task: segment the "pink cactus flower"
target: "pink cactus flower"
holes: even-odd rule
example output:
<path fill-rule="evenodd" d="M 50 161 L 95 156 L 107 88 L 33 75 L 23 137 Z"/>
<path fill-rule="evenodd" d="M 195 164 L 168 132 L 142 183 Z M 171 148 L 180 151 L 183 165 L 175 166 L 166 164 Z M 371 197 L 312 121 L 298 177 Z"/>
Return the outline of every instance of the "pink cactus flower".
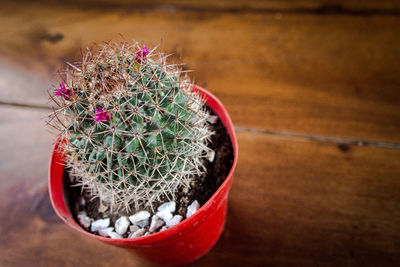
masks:
<path fill-rule="evenodd" d="M 103 111 L 101 107 L 98 107 L 95 111 L 95 119 L 97 122 L 106 121 L 110 121 L 112 119 L 112 115 L 108 112 L 107 111 Z"/>
<path fill-rule="evenodd" d="M 147 54 L 149 54 L 149 52 L 146 47 L 147 46 L 143 46 L 140 50 L 140 51 L 136 53 L 135 62 L 140 63 L 144 61 L 146 61 L 147 57 Z"/>
<path fill-rule="evenodd" d="M 72 94 L 73 94 L 71 89 L 66 89 L 64 84 L 62 83 L 60 83 L 60 88 L 55 91 L 54 93 L 55 95 L 59 95 L 63 97 L 66 100 L 70 100 L 72 96 Z"/>

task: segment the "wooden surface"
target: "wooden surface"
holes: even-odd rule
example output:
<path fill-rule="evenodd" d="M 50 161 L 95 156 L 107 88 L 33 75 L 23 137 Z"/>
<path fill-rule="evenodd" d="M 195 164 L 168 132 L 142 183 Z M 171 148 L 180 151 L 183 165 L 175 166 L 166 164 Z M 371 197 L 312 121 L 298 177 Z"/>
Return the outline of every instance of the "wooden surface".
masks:
<path fill-rule="evenodd" d="M 95 7 L 87 0 L 80 6 L 74 1 L 48 1 L 33 4 L 25 2 L 0 4 L 0 266 L 143 266 L 147 265 L 127 252 L 89 239 L 70 229 L 58 219 L 51 207 L 47 192 L 47 164 L 54 136 L 46 129 L 44 119 L 48 112 L 47 88 L 55 82 L 53 74 L 64 62 L 78 60 L 80 48 L 102 40 L 132 38 L 143 40 L 174 54 L 172 59 L 186 62 L 196 82 L 218 96 L 227 108 L 237 128 L 240 156 L 230 197 L 226 229 L 215 248 L 192 266 L 396 266 L 400 263 L 400 40 L 399 4 L 395 1 L 270 1 L 203 1 L 199 6 L 190 1 L 167 1 L 163 7 L 157 0 L 146 4 L 121 0 L 111 7 L 108 0 Z"/>

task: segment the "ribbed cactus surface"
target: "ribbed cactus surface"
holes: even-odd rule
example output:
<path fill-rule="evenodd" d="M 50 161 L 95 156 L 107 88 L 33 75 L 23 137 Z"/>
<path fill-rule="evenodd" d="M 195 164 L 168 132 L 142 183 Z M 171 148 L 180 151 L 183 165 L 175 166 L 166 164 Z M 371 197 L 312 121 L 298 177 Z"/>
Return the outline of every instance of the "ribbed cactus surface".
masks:
<path fill-rule="evenodd" d="M 212 133 L 207 123 L 208 114 L 204 108 L 204 102 L 196 93 L 192 92 L 192 85 L 187 76 L 182 74 L 179 66 L 167 63 L 165 54 L 148 50 L 137 42 L 109 43 L 84 52 L 82 62 L 70 65 L 61 75 L 63 80 L 52 96 L 58 107 L 51 115 L 50 123 L 59 131 L 61 138 L 65 139 L 66 165 L 71 167 L 71 173 L 84 188 L 89 189 L 93 197 L 97 197 L 114 211 L 122 209 L 129 210 L 132 205 L 137 209 L 149 207 L 153 208 L 153 204 L 162 198 L 173 199 L 177 189 L 187 187 L 190 191 L 190 183 L 193 178 L 204 173 L 203 159 L 209 150 L 207 143 Z"/>

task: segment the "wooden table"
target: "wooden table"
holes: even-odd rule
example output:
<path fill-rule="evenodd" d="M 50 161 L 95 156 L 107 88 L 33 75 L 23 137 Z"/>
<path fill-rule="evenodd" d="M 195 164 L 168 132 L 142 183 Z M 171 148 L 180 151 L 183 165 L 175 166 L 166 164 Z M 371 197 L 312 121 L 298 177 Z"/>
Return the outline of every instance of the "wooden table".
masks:
<path fill-rule="evenodd" d="M 66 226 L 53 212 L 47 192 L 47 165 L 54 135 L 44 126 L 49 104 L 46 91 L 55 80 L 53 75 L 63 62 L 79 60 L 79 48 L 105 40 L 121 40 L 120 33 L 127 39 L 136 38 L 174 54 L 173 59 L 188 63 L 185 68 L 194 70 L 195 82 L 209 90 L 222 100 L 236 125 L 240 155 L 230 198 L 226 229 L 213 250 L 191 266 L 398 266 L 400 261 L 400 4 L 395 1 L 292 1 L 203 1 L 196 6 L 195 1 L 163 1 L 138 2 L 102 0 L 96 6 L 87 0 L 79 6 L 76 1 L 48 1 L 36 3 L 0 3 L 0 10 L 0 262 L 0 266 L 146 266 L 127 252 L 89 239 Z"/>

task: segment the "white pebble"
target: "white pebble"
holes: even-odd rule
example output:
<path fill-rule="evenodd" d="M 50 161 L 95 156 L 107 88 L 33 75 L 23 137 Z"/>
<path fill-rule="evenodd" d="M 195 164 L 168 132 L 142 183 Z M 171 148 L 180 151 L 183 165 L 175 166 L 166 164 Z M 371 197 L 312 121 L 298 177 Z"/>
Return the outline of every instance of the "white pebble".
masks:
<path fill-rule="evenodd" d="M 157 229 L 165 224 L 165 222 L 160 218 L 156 215 L 153 215 L 152 218 L 150 226 L 149 231 L 152 232 L 156 231 Z"/>
<path fill-rule="evenodd" d="M 129 219 L 132 223 L 133 224 L 137 225 L 138 227 L 143 228 L 147 226 L 149 222 L 150 214 L 148 211 L 140 211 L 129 217 Z"/>
<path fill-rule="evenodd" d="M 186 218 L 188 218 L 193 215 L 193 214 L 197 212 L 197 211 L 200 207 L 200 205 L 198 201 L 196 200 L 192 202 L 187 209 Z"/>
<path fill-rule="evenodd" d="M 165 230 L 169 228 L 167 226 L 163 226 L 159 231 L 160 232 Z"/>
<path fill-rule="evenodd" d="M 164 222 L 166 222 L 172 218 L 174 216 L 168 211 L 160 211 L 156 213 L 157 216 L 164 220 Z"/>
<path fill-rule="evenodd" d="M 85 206 L 86 202 L 84 197 L 83 196 L 79 198 L 79 205 L 81 206 Z"/>
<path fill-rule="evenodd" d="M 123 216 L 116 220 L 115 225 L 115 230 L 118 234 L 122 235 L 126 233 L 128 228 L 130 224 L 130 223 L 127 217 L 125 216 Z"/>
<path fill-rule="evenodd" d="M 157 211 L 169 211 L 170 213 L 174 213 L 176 209 L 176 203 L 173 201 L 169 202 L 167 202 L 163 204 L 158 207 Z"/>
<path fill-rule="evenodd" d="M 135 225 L 131 225 L 129 228 L 129 231 L 132 233 L 140 229 L 139 227 Z"/>
<path fill-rule="evenodd" d="M 100 235 L 104 237 L 108 237 L 110 235 L 108 234 L 114 231 L 114 227 L 109 227 L 104 229 L 99 229 L 98 231 L 99 235 Z"/>
<path fill-rule="evenodd" d="M 180 222 L 182 222 L 180 221 L 184 218 L 180 215 L 175 215 L 175 216 L 166 222 L 166 226 L 169 228 L 173 226 L 174 226 Z"/>
<path fill-rule="evenodd" d="M 211 150 L 209 150 L 206 155 L 206 157 L 209 162 L 213 162 L 215 157 L 215 151 Z"/>
<path fill-rule="evenodd" d="M 78 220 L 82 226 L 86 229 L 88 229 L 90 227 L 92 219 L 87 216 L 86 212 L 82 211 L 84 212 L 80 212 L 77 217 L 78 219 Z"/>
<path fill-rule="evenodd" d="M 146 232 L 143 236 L 147 236 L 151 234 L 150 232 Z"/>
<path fill-rule="evenodd" d="M 91 224 L 91 231 L 94 232 L 95 232 L 101 229 L 105 229 L 105 228 L 109 227 L 110 223 L 110 219 L 108 218 L 104 219 L 100 219 L 95 221 Z"/>
<path fill-rule="evenodd" d="M 136 231 L 135 232 L 130 234 L 128 237 L 129 238 L 134 238 L 143 236 L 143 235 L 146 231 L 146 229 L 140 229 Z"/>
<path fill-rule="evenodd" d="M 214 115 L 209 115 L 207 119 L 207 121 L 211 123 L 211 124 L 215 124 L 217 122 L 218 118 L 218 116 Z"/>
<path fill-rule="evenodd" d="M 110 232 L 109 235 L 110 238 L 114 239 L 118 239 L 123 238 L 122 236 L 115 232 Z"/>

